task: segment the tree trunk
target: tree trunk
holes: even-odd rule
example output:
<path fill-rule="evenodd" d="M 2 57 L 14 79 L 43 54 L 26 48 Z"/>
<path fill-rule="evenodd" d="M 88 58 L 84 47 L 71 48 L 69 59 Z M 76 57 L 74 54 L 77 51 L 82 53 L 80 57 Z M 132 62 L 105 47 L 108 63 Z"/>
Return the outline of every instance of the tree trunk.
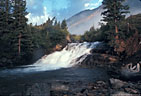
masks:
<path fill-rule="evenodd" d="M 115 31 L 116 35 L 115 39 L 118 40 L 119 39 L 118 32 L 118 26 L 116 25 L 117 21 L 116 19 L 115 22 Z"/>
<path fill-rule="evenodd" d="M 117 21 L 115 18 L 115 34 L 116 32 L 115 41 L 115 45 L 116 43 L 115 47 L 115 51 L 119 54 L 118 52 L 117 52 L 118 48 L 120 41 L 119 43 L 119 39 L 118 32 L 119 34 L 118 30 L 118 26 L 116 25 Z"/>
<path fill-rule="evenodd" d="M 21 50 L 21 32 L 19 35 L 19 39 L 18 46 L 19 44 L 18 48 L 18 52 L 20 56 Z"/>

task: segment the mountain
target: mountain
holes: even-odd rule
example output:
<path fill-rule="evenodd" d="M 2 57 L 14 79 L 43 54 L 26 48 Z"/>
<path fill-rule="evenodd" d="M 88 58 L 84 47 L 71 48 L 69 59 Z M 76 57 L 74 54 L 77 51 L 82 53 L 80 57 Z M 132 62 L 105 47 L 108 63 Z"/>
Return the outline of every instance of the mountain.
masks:
<path fill-rule="evenodd" d="M 100 23 L 102 18 L 101 13 L 104 11 L 103 6 L 102 4 L 101 6 L 95 9 L 91 10 L 86 10 L 79 13 L 73 16 L 67 20 L 68 28 L 69 32 L 72 34 L 78 34 L 76 35 L 85 34 L 83 33 L 91 28 L 89 27 L 95 26 L 93 27 L 98 28 L 100 27 L 99 23 Z M 129 8 L 130 13 L 127 14 L 127 17 L 131 15 L 135 15 L 141 13 L 141 0 L 127 0 L 123 3 L 126 5 L 129 5 L 130 9 Z"/>

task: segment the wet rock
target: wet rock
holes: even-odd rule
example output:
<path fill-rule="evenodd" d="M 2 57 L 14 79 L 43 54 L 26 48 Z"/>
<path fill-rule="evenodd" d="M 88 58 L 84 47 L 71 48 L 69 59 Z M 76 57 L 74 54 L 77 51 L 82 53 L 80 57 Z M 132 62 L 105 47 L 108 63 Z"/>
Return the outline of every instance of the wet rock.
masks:
<path fill-rule="evenodd" d="M 140 89 L 140 81 L 138 82 L 134 82 L 128 81 L 124 82 L 126 81 L 122 81 L 118 79 L 113 79 L 109 80 L 112 81 L 110 82 L 114 84 L 112 85 L 110 91 L 112 95 L 113 96 L 129 96 L 127 95 L 132 96 L 134 95 L 132 94 L 136 94 L 136 96 L 141 96 L 138 94 L 141 94 Z"/>
<path fill-rule="evenodd" d="M 97 81 L 98 85 L 99 84 L 105 85 L 106 83 L 103 81 Z"/>
<path fill-rule="evenodd" d="M 111 95 L 112 96 L 133 96 L 133 95 L 128 93 L 122 92 L 117 92 Z"/>
<path fill-rule="evenodd" d="M 104 43 L 99 44 L 96 48 L 95 48 L 92 50 L 91 51 L 92 54 L 86 57 L 79 65 L 82 67 L 89 68 L 93 68 L 98 66 L 99 67 L 109 67 L 107 66 L 111 67 L 113 63 L 117 63 L 119 61 L 119 57 L 112 53 L 110 52 L 114 52 L 110 50 L 112 49 L 107 45 Z"/>
<path fill-rule="evenodd" d="M 51 91 L 50 94 L 50 96 L 73 96 L 75 95 L 71 95 L 73 94 L 67 91 Z"/>
<path fill-rule="evenodd" d="M 139 93 L 138 92 L 137 90 L 130 88 L 125 88 L 125 91 L 128 92 L 135 94 Z"/>
<path fill-rule="evenodd" d="M 124 86 L 124 85 L 128 83 L 126 82 L 124 82 L 118 79 L 111 78 L 110 81 L 111 84 L 113 88 L 120 88 Z"/>
<path fill-rule="evenodd" d="M 70 96 L 109 96 L 108 88 L 108 84 L 106 82 L 102 81 L 98 81 L 96 82 L 78 82 L 70 83 L 69 86 L 70 87 L 69 90 L 65 91 L 60 91 L 52 90 L 51 92 L 51 96 L 65 96 L 63 95 Z"/>
<path fill-rule="evenodd" d="M 82 61 L 79 65 L 82 67 L 88 68 L 101 67 L 105 67 L 112 66 L 112 64 L 118 62 L 119 60 L 120 59 L 116 56 L 114 56 L 107 54 L 96 53 L 92 54 L 86 57 L 85 60 Z"/>
<path fill-rule="evenodd" d="M 83 96 L 83 94 L 81 93 L 77 93 L 76 96 Z"/>
<path fill-rule="evenodd" d="M 45 83 L 36 83 L 34 84 L 30 87 L 27 89 L 26 93 L 23 93 L 27 96 L 50 96 L 50 85 Z M 20 96 L 20 95 L 19 94 L 19 96 Z"/>
<path fill-rule="evenodd" d="M 88 90 L 86 89 L 82 89 L 81 92 L 82 93 L 86 92 Z"/>
<path fill-rule="evenodd" d="M 94 83 L 89 85 L 89 87 L 87 87 L 88 88 L 88 91 L 90 94 L 93 94 L 92 96 L 108 96 L 109 92 L 108 88 L 109 88 L 109 85 L 106 82 L 103 81 L 98 81 Z M 93 86 L 93 87 L 92 86 Z M 90 88 L 90 89 L 89 89 Z M 90 96 L 91 96 L 91 95 Z"/>
<path fill-rule="evenodd" d="M 95 48 L 92 50 L 91 51 L 92 54 L 86 57 L 79 65 L 82 67 L 89 68 L 93 68 L 97 66 L 102 67 L 107 66 L 105 67 L 110 66 L 111 66 L 111 64 L 119 61 L 119 58 L 116 56 L 110 54 L 113 54 L 109 52 L 112 52 L 110 47 L 104 43 L 99 44 L 96 48 Z"/>
<path fill-rule="evenodd" d="M 90 93 L 88 93 L 87 96 L 94 96 L 94 94 Z"/>
<path fill-rule="evenodd" d="M 59 84 L 55 83 L 53 83 L 51 86 L 51 90 L 62 91 L 68 91 L 69 90 L 69 86 L 62 84 L 57 83 Z"/>

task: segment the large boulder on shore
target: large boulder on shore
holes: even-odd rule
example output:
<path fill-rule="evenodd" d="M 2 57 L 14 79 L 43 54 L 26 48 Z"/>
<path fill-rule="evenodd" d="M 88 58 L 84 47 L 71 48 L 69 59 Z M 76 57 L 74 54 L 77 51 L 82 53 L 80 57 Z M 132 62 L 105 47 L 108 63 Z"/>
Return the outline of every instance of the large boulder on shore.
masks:
<path fill-rule="evenodd" d="M 119 57 L 115 55 L 111 55 L 113 54 L 112 48 L 110 48 L 106 43 L 102 43 L 100 44 L 95 48 L 91 50 L 91 54 L 89 55 L 79 64 L 81 67 L 92 68 L 97 66 L 102 67 L 107 66 L 105 67 L 110 66 L 112 66 L 110 65 L 119 61 Z M 79 58 L 80 59 L 83 57 Z"/>
<path fill-rule="evenodd" d="M 110 90 L 111 96 L 133 96 L 135 93 L 137 96 L 141 96 L 138 94 L 140 94 L 141 86 L 141 82 L 140 81 L 136 82 L 124 81 L 118 79 L 110 78 L 110 82 L 109 82 L 111 86 L 110 85 Z"/>

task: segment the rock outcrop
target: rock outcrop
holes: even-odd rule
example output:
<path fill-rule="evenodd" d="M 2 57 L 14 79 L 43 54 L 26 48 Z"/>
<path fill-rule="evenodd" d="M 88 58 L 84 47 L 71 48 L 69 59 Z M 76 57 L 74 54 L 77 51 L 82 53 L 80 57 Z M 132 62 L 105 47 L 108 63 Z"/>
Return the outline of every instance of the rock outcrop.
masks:
<path fill-rule="evenodd" d="M 118 62 L 119 61 L 119 57 L 115 55 L 111 55 L 114 53 L 112 53 L 112 49 L 107 45 L 104 43 L 101 44 L 95 48 L 91 51 L 92 54 L 86 57 L 86 59 L 82 61 L 79 65 L 82 67 L 90 68 L 97 67 L 105 67 L 103 66 L 108 67 L 112 66 L 112 64 Z"/>
<path fill-rule="evenodd" d="M 63 48 L 64 47 L 60 44 L 57 44 L 53 49 L 53 51 L 61 51 Z"/>

